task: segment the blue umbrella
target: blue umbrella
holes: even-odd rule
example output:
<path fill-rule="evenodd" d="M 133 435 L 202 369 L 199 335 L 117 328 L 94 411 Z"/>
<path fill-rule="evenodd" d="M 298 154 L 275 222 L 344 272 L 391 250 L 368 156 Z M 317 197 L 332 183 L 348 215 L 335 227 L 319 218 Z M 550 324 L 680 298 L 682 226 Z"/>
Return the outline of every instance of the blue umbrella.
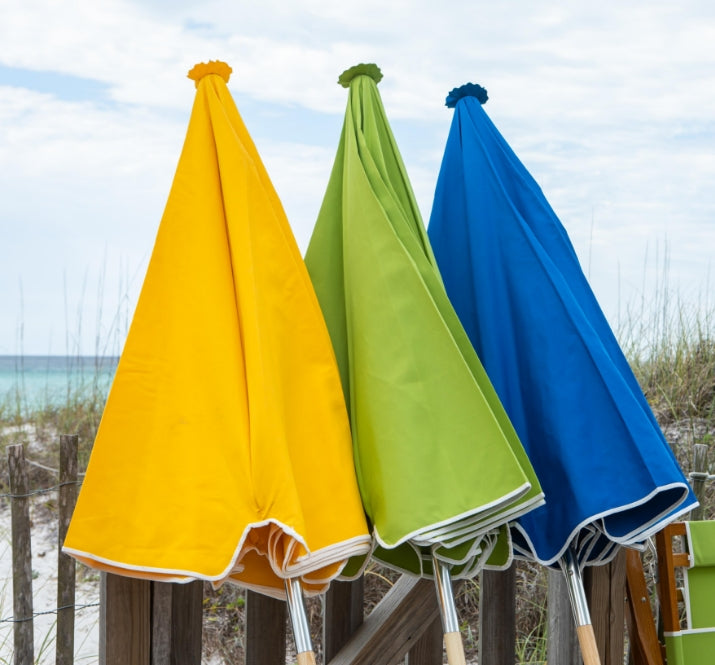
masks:
<path fill-rule="evenodd" d="M 569 570 L 577 574 L 584 565 L 608 561 L 617 552 L 617 546 L 637 544 L 698 504 L 592 292 L 566 232 L 539 187 L 485 113 L 486 89 L 471 83 L 450 91 L 446 105 L 455 109 L 437 184 L 428 233 L 447 292 L 532 462 L 545 493 L 546 504 L 520 517 L 513 527 L 514 553 L 549 565 L 570 565 Z"/>

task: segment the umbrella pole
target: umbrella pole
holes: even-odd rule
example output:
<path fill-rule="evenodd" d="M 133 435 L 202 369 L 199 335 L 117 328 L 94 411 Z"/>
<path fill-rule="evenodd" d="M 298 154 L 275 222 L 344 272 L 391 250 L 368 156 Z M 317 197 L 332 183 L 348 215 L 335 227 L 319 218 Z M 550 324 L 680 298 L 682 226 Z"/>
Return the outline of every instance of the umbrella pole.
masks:
<path fill-rule="evenodd" d="M 447 655 L 448 665 L 466 665 L 465 655 L 453 593 L 451 577 L 449 567 L 433 556 L 434 575 L 444 634 L 444 642 Z"/>
<path fill-rule="evenodd" d="M 285 585 L 289 614 L 295 642 L 297 665 L 315 665 L 315 658 L 312 646 L 308 621 L 303 603 L 301 586 L 299 578 L 285 579 Z"/>
<path fill-rule="evenodd" d="M 592 625 L 581 573 L 572 549 L 568 548 L 560 562 L 567 581 L 567 587 L 576 625 L 576 629 L 584 665 L 601 665 L 600 658 Z"/>

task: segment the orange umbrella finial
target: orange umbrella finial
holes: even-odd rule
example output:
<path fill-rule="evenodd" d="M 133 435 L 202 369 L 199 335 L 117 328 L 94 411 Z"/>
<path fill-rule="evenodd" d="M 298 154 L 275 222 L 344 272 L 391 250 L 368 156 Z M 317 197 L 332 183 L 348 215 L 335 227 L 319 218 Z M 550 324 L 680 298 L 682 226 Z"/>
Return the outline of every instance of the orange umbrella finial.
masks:
<path fill-rule="evenodd" d="M 203 77 L 212 74 L 216 74 L 222 77 L 227 84 L 233 69 L 226 63 L 218 60 L 214 60 L 206 63 L 198 63 L 188 72 L 187 77 L 195 81 L 196 88 L 198 88 L 199 82 Z"/>

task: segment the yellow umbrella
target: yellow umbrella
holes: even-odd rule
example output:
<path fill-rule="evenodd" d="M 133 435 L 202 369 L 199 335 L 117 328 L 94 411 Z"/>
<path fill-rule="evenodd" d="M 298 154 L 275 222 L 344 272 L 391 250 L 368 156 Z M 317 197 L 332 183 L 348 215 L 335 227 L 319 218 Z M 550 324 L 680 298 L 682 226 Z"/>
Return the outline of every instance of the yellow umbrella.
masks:
<path fill-rule="evenodd" d="M 313 289 L 281 204 L 226 86 L 231 70 L 225 63 L 215 61 L 195 66 L 188 75 L 196 82 L 197 91 L 187 135 L 138 304 L 97 435 L 86 476 L 63 550 L 90 566 L 118 574 L 164 581 L 210 580 L 217 585 L 228 580 L 281 599 L 294 593 L 297 579 L 307 595 L 324 591 L 334 577 L 357 575 L 371 545 L 355 478 L 349 424 L 332 345 Z"/>

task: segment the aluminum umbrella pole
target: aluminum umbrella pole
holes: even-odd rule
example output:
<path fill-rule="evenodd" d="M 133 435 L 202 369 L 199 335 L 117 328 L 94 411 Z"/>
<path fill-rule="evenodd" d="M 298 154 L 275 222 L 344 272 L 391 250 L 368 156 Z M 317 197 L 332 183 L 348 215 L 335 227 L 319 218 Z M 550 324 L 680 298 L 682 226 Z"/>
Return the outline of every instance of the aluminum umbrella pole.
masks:
<path fill-rule="evenodd" d="M 434 576 L 443 628 L 445 646 L 449 665 L 465 665 L 466 661 L 453 592 L 451 576 L 449 566 L 433 557 Z"/>
<path fill-rule="evenodd" d="M 298 578 L 294 578 L 285 580 L 285 585 L 289 614 L 295 642 L 297 665 L 315 665 L 315 658 L 312 645 L 309 626 L 303 602 L 300 582 Z"/>
<path fill-rule="evenodd" d="M 576 629 L 584 665 L 601 665 L 600 657 L 598 651 L 581 574 L 573 549 L 567 548 L 560 562 L 567 581 L 567 587 L 576 625 Z"/>

